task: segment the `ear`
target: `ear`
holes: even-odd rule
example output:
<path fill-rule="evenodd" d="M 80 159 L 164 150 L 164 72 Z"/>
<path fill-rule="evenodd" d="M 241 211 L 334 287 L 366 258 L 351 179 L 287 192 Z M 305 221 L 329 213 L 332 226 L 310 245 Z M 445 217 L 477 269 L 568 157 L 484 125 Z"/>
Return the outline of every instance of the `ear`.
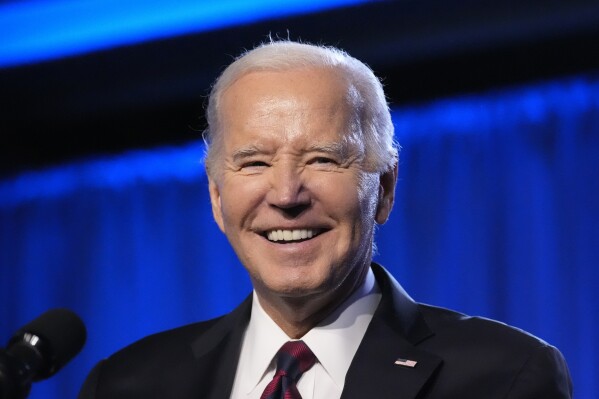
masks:
<path fill-rule="evenodd" d="M 224 233 L 224 227 L 222 210 L 222 206 L 220 192 L 218 185 L 214 179 L 208 176 L 209 184 L 209 190 L 210 198 L 212 209 L 213 216 L 217 224 L 222 232 Z"/>
<path fill-rule="evenodd" d="M 375 219 L 378 224 L 383 224 L 387 221 L 394 203 L 398 166 L 395 164 L 392 168 L 380 174 L 379 190 L 379 194 Z"/>

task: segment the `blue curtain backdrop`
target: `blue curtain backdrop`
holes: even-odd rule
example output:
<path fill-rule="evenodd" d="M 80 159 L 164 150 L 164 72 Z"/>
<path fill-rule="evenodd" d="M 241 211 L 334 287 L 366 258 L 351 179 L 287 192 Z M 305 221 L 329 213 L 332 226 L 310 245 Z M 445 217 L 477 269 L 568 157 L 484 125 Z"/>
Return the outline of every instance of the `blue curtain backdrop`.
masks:
<path fill-rule="evenodd" d="M 559 347 L 569 362 L 578 398 L 593 398 L 599 390 L 599 271 L 599 79 L 586 77 L 440 101 L 394 110 L 398 141 L 403 145 L 396 205 L 389 223 L 377 232 L 378 260 L 389 268 L 415 299 L 501 320 L 534 333 Z M 88 326 L 89 338 L 84 351 L 54 378 L 34 385 L 31 399 L 73 399 L 86 374 L 95 362 L 134 340 L 153 332 L 226 313 L 246 296 L 251 288 L 245 273 L 212 219 L 206 181 L 201 163 L 202 145 L 198 143 L 182 147 L 130 153 L 26 174 L 0 182 L 0 339 L 4 344 L 14 330 L 51 307 L 70 307 L 82 316 Z"/>

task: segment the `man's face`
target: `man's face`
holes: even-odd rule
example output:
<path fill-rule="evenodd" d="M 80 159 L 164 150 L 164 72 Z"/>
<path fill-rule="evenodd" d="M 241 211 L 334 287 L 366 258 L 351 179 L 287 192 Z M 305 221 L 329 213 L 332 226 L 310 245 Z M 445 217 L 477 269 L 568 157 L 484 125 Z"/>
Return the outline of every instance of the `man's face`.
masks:
<path fill-rule="evenodd" d="M 366 171 L 362 168 L 364 151 L 348 84 L 340 73 L 323 69 L 298 69 L 284 72 L 253 72 L 243 76 L 223 93 L 220 112 L 222 150 L 210 180 L 210 192 L 215 220 L 228 239 L 248 272 L 258 294 L 285 297 L 307 297 L 315 295 L 333 295 L 340 286 L 350 284 L 354 286 L 370 263 L 374 221 L 384 222 L 389 214 L 393 197 L 392 188 L 381 184 L 380 174 Z"/>

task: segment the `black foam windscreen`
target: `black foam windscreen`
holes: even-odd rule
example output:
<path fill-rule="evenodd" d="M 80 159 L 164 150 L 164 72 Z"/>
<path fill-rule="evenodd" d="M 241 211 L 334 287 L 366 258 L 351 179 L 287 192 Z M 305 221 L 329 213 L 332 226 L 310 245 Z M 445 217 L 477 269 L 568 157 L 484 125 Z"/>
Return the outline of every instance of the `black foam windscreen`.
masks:
<path fill-rule="evenodd" d="M 24 326 L 14 335 L 9 344 L 9 346 L 18 344 L 20 342 L 25 342 L 37 348 L 43 357 L 43 365 L 37 372 L 32 380 L 39 380 L 47 378 L 54 374 L 79 352 L 82 348 L 85 342 L 87 334 L 85 326 L 81 319 L 74 313 L 67 309 L 54 309 L 46 312 L 34 320 Z M 33 335 L 35 342 L 31 342 Z M 40 338 L 38 342 L 35 337 Z"/>

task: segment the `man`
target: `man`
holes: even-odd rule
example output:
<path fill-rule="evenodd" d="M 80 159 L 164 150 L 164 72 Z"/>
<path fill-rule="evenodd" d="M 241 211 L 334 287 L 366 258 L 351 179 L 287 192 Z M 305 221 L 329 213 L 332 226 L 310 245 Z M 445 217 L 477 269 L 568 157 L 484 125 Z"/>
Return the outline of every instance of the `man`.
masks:
<path fill-rule="evenodd" d="M 536 338 L 500 323 L 415 303 L 382 267 L 371 263 L 375 225 L 385 223 L 393 206 L 398 154 L 393 138 L 393 128 L 382 86 L 369 68 L 340 50 L 284 41 L 268 43 L 241 56 L 222 73 L 212 91 L 207 112 L 209 149 L 206 162 L 214 218 L 250 275 L 255 292 L 230 315 L 147 337 L 97 364 L 80 392 L 80 399 L 185 398 L 546 398 L 570 398 L 571 384 L 566 363 L 557 349 Z"/>

